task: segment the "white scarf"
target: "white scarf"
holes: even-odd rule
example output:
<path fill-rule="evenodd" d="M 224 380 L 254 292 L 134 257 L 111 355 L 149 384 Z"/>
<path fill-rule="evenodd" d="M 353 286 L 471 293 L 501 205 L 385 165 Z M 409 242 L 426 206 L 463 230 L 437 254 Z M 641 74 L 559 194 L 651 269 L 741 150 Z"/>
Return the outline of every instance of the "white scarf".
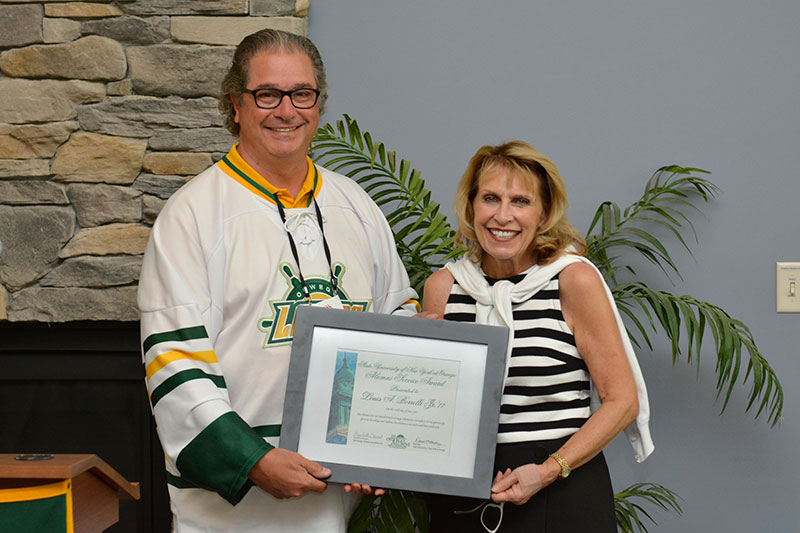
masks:
<path fill-rule="evenodd" d="M 639 401 L 639 411 L 635 421 L 625 429 L 625 433 L 634 450 L 634 457 L 637 462 L 642 462 L 653 452 L 654 446 L 649 429 L 649 403 L 645 384 L 634 351 L 610 290 L 599 271 L 587 258 L 570 253 L 565 253 L 549 265 L 532 267 L 520 283 L 514 284 L 507 280 L 500 280 L 490 286 L 478 265 L 464 257 L 455 262 L 445 265 L 457 282 L 476 302 L 476 324 L 506 325 L 509 330 L 509 339 L 506 360 L 506 376 L 507 376 L 514 336 L 514 326 L 512 305 L 526 301 L 549 283 L 552 278 L 568 265 L 577 262 L 583 262 L 592 266 L 602 281 L 616 320 L 625 351 L 633 373 Z M 595 389 L 592 383 L 592 411 L 601 405 Z"/>

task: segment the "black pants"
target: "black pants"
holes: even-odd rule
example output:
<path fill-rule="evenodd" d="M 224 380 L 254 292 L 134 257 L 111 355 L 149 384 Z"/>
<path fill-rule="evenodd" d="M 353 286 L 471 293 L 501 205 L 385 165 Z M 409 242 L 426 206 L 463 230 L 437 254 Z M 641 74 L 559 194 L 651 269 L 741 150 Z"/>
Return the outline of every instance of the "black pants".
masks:
<path fill-rule="evenodd" d="M 520 506 L 510 503 L 504 504 L 502 521 L 498 533 L 515 532 L 548 533 L 617 533 L 613 494 L 607 466 L 602 452 L 588 463 L 576 469 L 565 479 L 558 479 L 535 495 L 525 504 Z M 434 495 L 429 498 L 432 513 L 431 528 L 432 533 L 467 532 L 485 532 L 480 520 L 482 508 L 470 514 L 452 514 L 456 510 L 471 510 L 486 500 Z M 542 463 L 568 439 L 497 445 L 494 472 L 515 468 L 528 463 Z M 492 506 L 484 512 L 484 521 L 491 530 L 496 526 L 500 517 L 500 510 Z"/>

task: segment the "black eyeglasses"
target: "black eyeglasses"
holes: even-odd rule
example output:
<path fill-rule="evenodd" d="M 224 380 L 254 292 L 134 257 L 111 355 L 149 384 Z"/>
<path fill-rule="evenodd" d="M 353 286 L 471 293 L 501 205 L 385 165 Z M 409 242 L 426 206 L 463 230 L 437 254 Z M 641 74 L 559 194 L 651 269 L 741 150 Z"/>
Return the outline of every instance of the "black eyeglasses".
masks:
<path fill-rule="evenodd" d="M 279 106 L 284 96 L 289 96 L 291 102 L 294 107 L 300 109 L 308 109 L 314 107 L 318 99 L 320 92 L 318 89 L 308 88 L 299 88 L 287 91 L 274 88 L 262 88 L 253 90 L 243 89 L 243 92 L 248 93 L 252 95 L 257 106 L 262 109 L 272 109 Z"/>

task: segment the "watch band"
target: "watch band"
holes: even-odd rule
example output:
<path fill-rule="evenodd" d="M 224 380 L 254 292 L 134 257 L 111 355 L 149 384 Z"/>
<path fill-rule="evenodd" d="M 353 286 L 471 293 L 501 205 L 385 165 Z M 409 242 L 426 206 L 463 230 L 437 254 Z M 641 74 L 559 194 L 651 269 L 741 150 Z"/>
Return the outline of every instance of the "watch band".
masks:
<path fill-rule="evenodd" d="M 554 459 L 561 467 L 561 471 L 559 477 L 563 478 L 567 478 L 571 472 L 571 468 L 565 459 L 561 455 L 556 452 L 549 454 L 549 457 Z"/>

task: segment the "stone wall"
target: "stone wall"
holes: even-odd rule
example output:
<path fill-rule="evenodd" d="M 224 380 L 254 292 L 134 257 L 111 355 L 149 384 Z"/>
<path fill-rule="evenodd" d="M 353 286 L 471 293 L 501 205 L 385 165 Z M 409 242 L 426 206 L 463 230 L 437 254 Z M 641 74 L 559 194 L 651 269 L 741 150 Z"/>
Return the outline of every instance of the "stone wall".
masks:
<path fill-rule="evenodd" d="M 125 0 L 63 1 L 0 0 L 0 273 L 0 321 L 138 320 L 135 296 L 142 256 L 153 222 L 167 198 L 190 177 L 202 171 L 226 153 L 236 140 L 227 133 L 217 109 L 216 93 L 235 46 L 247 34 L 266 27 L 306 34 L 308 0 Z"/>

